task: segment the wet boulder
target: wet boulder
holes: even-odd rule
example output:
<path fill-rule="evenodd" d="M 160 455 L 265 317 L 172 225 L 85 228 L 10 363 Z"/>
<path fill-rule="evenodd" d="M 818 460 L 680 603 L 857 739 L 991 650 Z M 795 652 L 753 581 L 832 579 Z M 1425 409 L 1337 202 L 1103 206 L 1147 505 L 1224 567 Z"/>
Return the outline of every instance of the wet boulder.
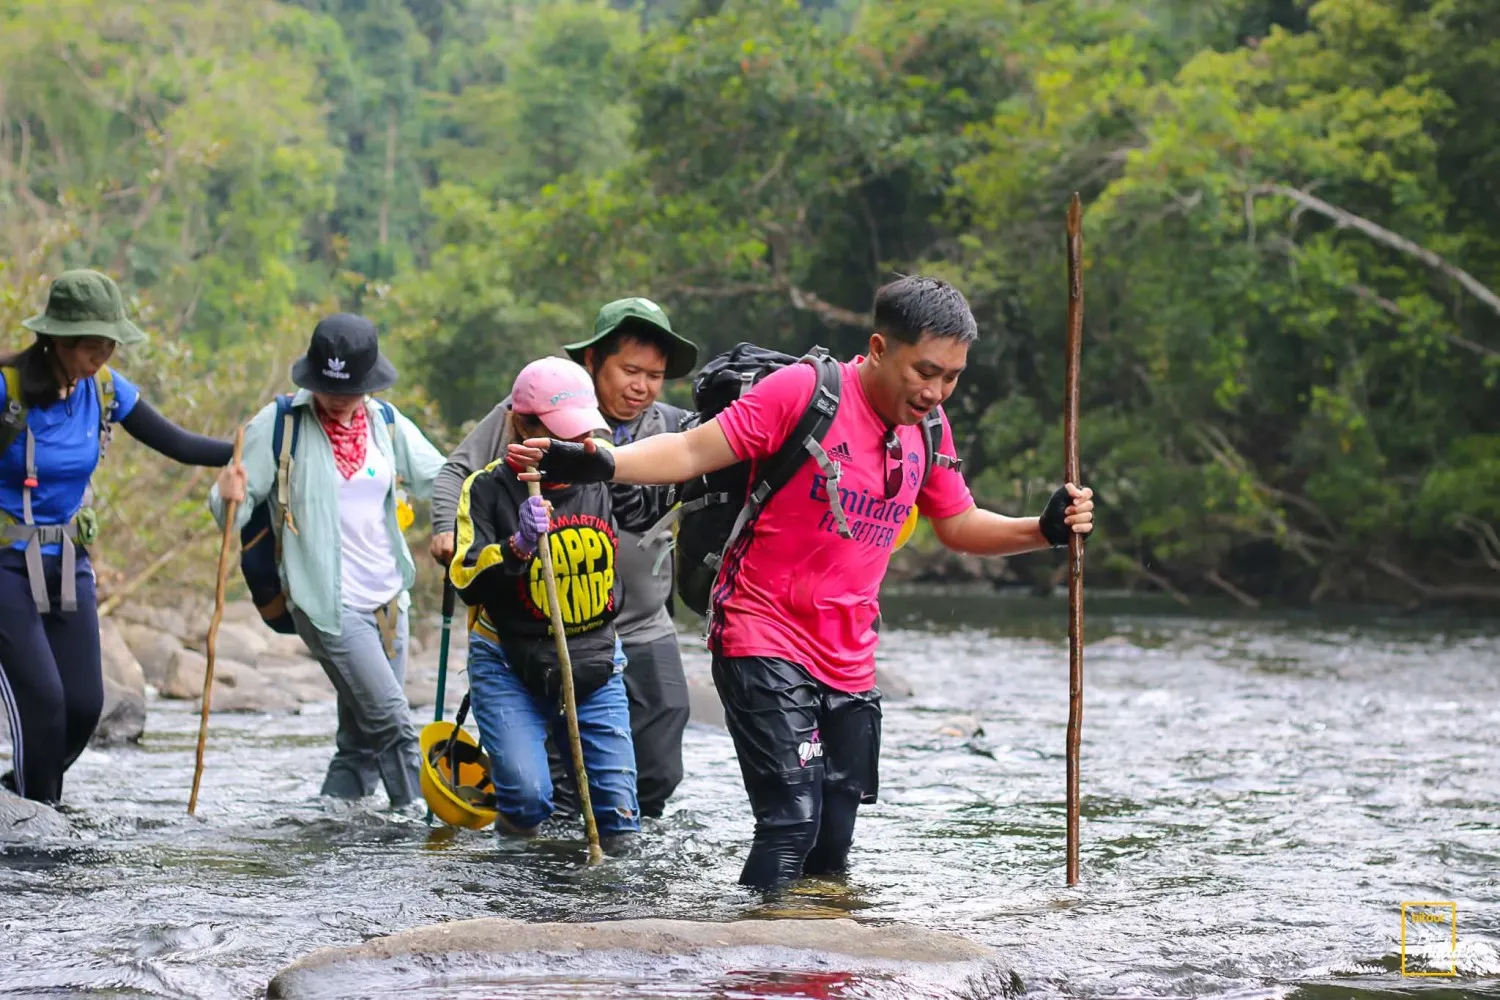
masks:
<path fill-rule="evenodd" d="M 108 745 L 139 740 L 144 731 L 146 719 L 145 678 L 141 665 L 136 660 L 117 626 L 107 618 L 100 621 L 101 656 L 104 703 L 100 718 L 90 742 L 95 745 Z"/>
<path fill-rule="evenodd" d="M 285 657 L 267 654 L 256 659 L 254 666 L 256 675 L 278 689 L 289 694 L 300 704 L 331 701 L 336 698 L 336 692 L 319 663 L 307 655 Z"/>
<path fill-rule="evenodd" d="M 130 601 L 126 601 L 114 610 L 112 617 L 124 622 L 142 625 L 164 632 L 182 639 L 187 637 L 189 630 L 188 618 L 179 610 L 171 608 L 157 608 Z"/>
<path fill-rule="evenodd" d="M 215 641 L 216 657 L 246 663 L 253 663 L 257 657 L 268 653 L 270 645 L 267 637 L 277 635 L 263 625 L 247 623 L 221 622 Z M 209 620 L 205 619 L 200 633 L 187 639 L 187 645 L 193 650 L 206 653 L 206 645 Z"/>
<path fill-rule="evenodd" d="M 173 699 L 191 699 L 201 696 L 206 669 L 206 658 L 199 652 L 185 648 L 178 648 L 168 666 L 165 678 L 159 688 L 162 697 Z M 216 677 L 222 680 L 226 673 L 223 662 L 216 660 Z"/>
<path fill-rule="evenodd" d="M 572 923 L 528 923 L 502 918 L 484 918 L 423 927 L 355 945 L 317 950 L 278 973 L 266 989 L 270 1000 L 307 1000 L 355 995 L 390 997 L 440 988 L 484 987 L 486 996 L 503 998 L 532 996 L 541 981 L 554 990 L 565 984 L 573 996 L 617 995 L 623 986 L 633 995 L 654 995 L 652 985 L 681 996 L 760 995 L 752 986 L 773 977 L 779 985 L 804 981 L 809 990 L 794 995 L 830 995 L 829 987 L 859 995 L 947 997 L 1012 997 L 1022 991 L 1020 982 L 989 949 L 955 935 L 895 923 L 867 924 L 848 919 L 762 919 L 720 923 L 651 919 Z"/>
<path fill-rule="evenodd" d="M 295 689 L 270 682 L 261 676 L 247 670 L 236 675 L 233 685 L 220 681 L 216 662 L 216 674 L 210 706 L 211 713 L 282 713 L 295 711 L 302 703 Z M 201 711 L 201 697 L 197 703 Z"/>
<path fill-rule="evenodd" d="M 0 843 L 24 843 L 38 840 L 70 836 L 71 828 L 66 819 L 54 809 L 46 805 L 21 798 L 0 787 Z"/>
<path fill-rule="evenodd" d="M 147 625 L 125 622 L 120 630 L 125 642 L 143 670 L 146 682 L 159 688 L 165 681 L 170 664 L 178 649 L 182 648 L 182 644 L 176 636 Z"/>
<path fill-rule="evenodd" d="M 890 700 L 901 700 L 912 697 L 914 693 L 914 688 L 908 679 L 900 672 L 889 667 L 877 666 L 875 673 L 876 686 L 880 691 L 883 698 Z"/>

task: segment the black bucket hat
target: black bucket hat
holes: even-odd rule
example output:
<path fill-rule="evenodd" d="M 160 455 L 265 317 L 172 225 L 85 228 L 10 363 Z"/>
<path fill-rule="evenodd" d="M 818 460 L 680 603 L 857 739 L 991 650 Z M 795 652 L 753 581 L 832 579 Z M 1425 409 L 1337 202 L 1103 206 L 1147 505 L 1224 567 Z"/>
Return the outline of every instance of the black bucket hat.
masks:
<path fill-rule="evenodd" d="M 673 331 L 666 313 L 654 302 L 643 297 L 631 297 L 613 301 L 602 307 L 596 318 L 593 335 L 587 340 L 565 345 L 564 350 L 573 361 L 585 365 L 586 351 L 607 338 L 617 330 L 633 326 L 653 331 L 664 341 L 667 348 L 667 365 L 665 377 L 669 379 L 681 378 L 690 373 L 696 364 L 698 348 L 696 344 Z"/>
<path fill-rule="evenodd" d="M 301 388 L 323 393 L 353 395 L 377 392 L 394 385 L 397 379 L 396 369 L 379 351 L 377 327 L 366 317 L 341 313 L 325 317 L 315 327 L 307 353 L 291 366 L 291 380 Z"/>

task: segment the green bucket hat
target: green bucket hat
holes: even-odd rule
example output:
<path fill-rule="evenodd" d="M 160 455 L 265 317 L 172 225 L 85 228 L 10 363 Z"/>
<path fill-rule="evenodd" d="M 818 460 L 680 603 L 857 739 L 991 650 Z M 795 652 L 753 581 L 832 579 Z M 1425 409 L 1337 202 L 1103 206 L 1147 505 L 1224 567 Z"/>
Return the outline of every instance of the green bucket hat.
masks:
<path fill-rule="evenodd" d="M 37 333 L 57 337 L 105 337 L 123 345 L 139 344 L 146 339 L 146 335 L 126 317 L 123 298 L 117 284 L 107 275 L 88 269 L 76 269 L 63 272 L 52 283 L 44 312 L 23 321 L 23 326 Z"/>
<path fill-rule="evenodd" d="M 596 318 L 592 338 L 563 346 L 570 359 L 584 365 L 585 350 L 595 346 L 624 325 L 642 325 L 652 328 L 661 334 L 667 345 L 667 366 L 665 377 L 669 379 L 681 378 L 690 373 L 696 365 L 698 348 L 695 343 L 675 333 L 672 329 L 666 313 L 655 302 L 643 297 L 630 297 L 613 301 L 602 307 Z"/>

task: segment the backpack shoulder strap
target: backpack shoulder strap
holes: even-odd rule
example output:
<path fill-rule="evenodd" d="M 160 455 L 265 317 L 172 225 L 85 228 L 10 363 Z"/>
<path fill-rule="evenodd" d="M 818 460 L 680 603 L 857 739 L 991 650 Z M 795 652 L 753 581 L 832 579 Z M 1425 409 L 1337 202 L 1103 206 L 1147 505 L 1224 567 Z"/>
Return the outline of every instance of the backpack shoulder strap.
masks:
<path fill-rule="evenodd" d="M 99 394 L 101 418 L 107 420 L 112 413 L 116 403 L 115 385 L 112 371 L 108 365 L 102 365 L 94 377 Z"/>
<path fill-rule="evenodd" d="M 26 428 L 27 408 L 23 403 L 20 373 L 18 368 L 6 365 L 3 369 L 3 378 L 6 391 L 5 413 L 0 414 L 0 454 L 8 449 Z"/>
<path fill-rule="evenodd" d="M 113 437 L 113 419 L 117 402 L 113 373 L 108 365 L 102 365 L 93 378 L 99 405 L 99 449 L 98 460 L 102 462 Z M 84 504 L 91 502 L 86 499 Z M 87 496 L 91 496 L 91 489 Z"/>
<path fill-rule="evenodd" d="M 396 421 L 394 407 L 383 399 L 375 399 L 381 411 L 384 424 L 387 429 L 389 442 L 391 449 L 393 462 L 395 461 L 397 448 L 396 430 L 395 425 Z"/>
<path fill-rule="evenodd" d="M 817 373 L 817 382 L 806 408 L 784 443 L 763 465 L 752 490 L 751 499 L 763 506 L 775 492 L 784 486 L 811 455 L 816 459 L 822 451 L 821 445 L 833 423 L 839 406 L 842 381 L 842 367 L 821 348 L 815 348 L 799 362 L 813 365 Z"/>
<path fill-rule="evenodd" d="M 277 462 L 275 488 L 277 505 L 282 509 L 282 524 L 296 534 L 297 530 L 292 515 L 290 501 L 293 461 L 300 433 L 300 413 L 292 407 L 293 395 L 287 394 L 275 397 L 275 414 L 272 439 L 272 446 Z"/>
<path fill-rule="evenodd" d="M 300 424 L 296 420 L 291 406 L 292 396 L 288 394 L 275 397 L 276 414 L 273 425 L 272 442 L 272 450 L 279 463 L 283 455 L 283 448 L 286 438 L 286 431 L 289 425 L 292 429 L 292 445 L 291 452 L 294 453 Z M 286 418 L 293 417 L 291 421 Z"/>
<path fill-rule="evenodd" d="M 842 383 L 842 366 L 821 347 L 815 347 L 798 362 L 811 364 L 817 372 L 817 382 L 806 408 L 784 443 L 760 468 L 722 551 L 729 552 L 748 523 L 755 518 L 772 496 L 787 483 L 811 456 L 827 479 L 826 487 L 830 508 L 838 523 L 840 536 L 852 537 L 841 502 L 838 487 L 842 467 L 823 450 L 822 443 L 833 423 L 839 406 Z M 716 568 L 722 560 L 722 554 L 707 559 L 708 564 Z"/>
<path fill-rule="evenodd" d="M 962 459 L 941 453 L 940 448 L 943 432 L 943 412 L 940 405 L 924 415 L 921 425 L 926 454 L 924 469 L 921 482 L 924 486 L 934 467 L 952 468 L 956 473 L 961 471 L 963 463 Z"/>
<path fill-rule="evenodd" d="M 399 461 L 397 456 L 396 419 L 395 409 L 388 401 L 376 398 L 375 400 L 381 411 L 384 423 L 387 428 L 393 466 L 393 485 L 397 491 L 397 498 L 398 508 L 404 504 L 409 512 L 410 506 L 402 489 L 403 479 L 399 472 Z"/>

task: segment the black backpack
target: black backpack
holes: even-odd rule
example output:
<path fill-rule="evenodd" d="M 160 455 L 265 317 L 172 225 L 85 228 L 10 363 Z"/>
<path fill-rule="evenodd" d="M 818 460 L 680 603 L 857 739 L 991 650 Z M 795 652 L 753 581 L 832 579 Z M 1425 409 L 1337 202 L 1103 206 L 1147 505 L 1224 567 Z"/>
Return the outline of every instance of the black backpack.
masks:
<path fill-rule="evenodd" d="M 679 505 L 648 533 L 649 537 L 677 522 L 676 555 L 676 590 L 686 606 L 701 615 L 708 615 L 720 567 L 743 532 L 770 499 L 811 458 L 827 478 L 829 504 L 843 537 L 851 537 L 838 487 L 842 467 L 823 450 L 822 443 L 836 416 L 841 391 L 842 367 L 824 348 L 816 347 L 800 358 L 746 343 L 741 343 L 708 361 L 693 381 L 694 413 L 684 424 L 684 431 L 714 418 L 764 377 L 791 364 L 810 363 L 818 372 L 818 383 L 805 411 L 779 451 L 761 464 L 752 483 L 752 461 L 741 462 L 682 484 L 677 493 Z M 942 434 L 940 410 L 934 409 L 923 421 L 929 471 Z M 940 456 L 938 461 L 956 468 L 962 464 L 956 459 Z"/>

